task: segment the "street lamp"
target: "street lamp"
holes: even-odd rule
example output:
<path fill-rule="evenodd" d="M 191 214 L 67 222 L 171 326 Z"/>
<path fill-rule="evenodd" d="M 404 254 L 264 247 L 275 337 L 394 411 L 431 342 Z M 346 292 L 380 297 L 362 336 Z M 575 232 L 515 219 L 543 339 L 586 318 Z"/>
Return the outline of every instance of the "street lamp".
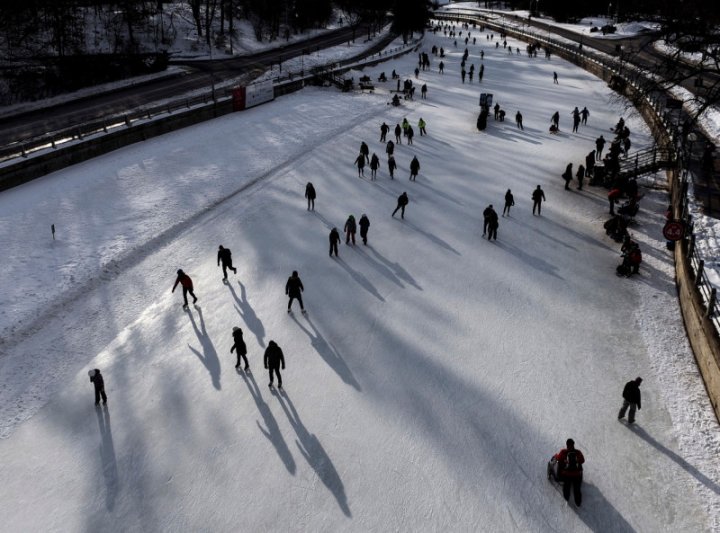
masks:
<path fill-rule="evenodd" d="M 688 161 L 691 162 L 692 160 L 692 155 L 693 143 L 697 140 L 697 136 L 694 132 L 690 132 L 687 137 L 688 142 L 689 140 L 688 155 Z"/>
<path fill-rule="evenodd" d="M 608 8 L 608 19 L 611 19 L 612 5 L 612 3 L 609 3 Z"/>

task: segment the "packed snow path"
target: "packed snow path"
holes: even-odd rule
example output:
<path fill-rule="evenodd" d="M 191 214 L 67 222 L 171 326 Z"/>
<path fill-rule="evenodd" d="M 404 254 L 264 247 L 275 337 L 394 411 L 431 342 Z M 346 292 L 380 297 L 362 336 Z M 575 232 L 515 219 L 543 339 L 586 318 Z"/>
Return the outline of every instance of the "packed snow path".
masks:
<path fill-rule="evenodd" d="M 665 194 L 648 192 L 633 232 L 643 247 L 645 261 L 637 278 L 617 278 L 618 245 L 604 236 L 607 205 L 604 188 L 564 191 L 560 175 L 569 161 L 578 164 L 623 111 L 602 82 L 560 60 L 513 55 L 478 36 L 469 61 L 479 67 L 479 50 L 485 50 L 483 83 L 460 83 L 459 64 L 463 48 L 440 36 L 426 36 L 425 50 L 436 44 L 448 50 L 444 76 L 434 66 L 415 83 L 428 82 L 428 99 L 388 107 L 389 93 L 343 94 L 310 88 L 272 103 L 123 149 L 0 195 L 0 243 L 7 259 L 1 272 L 0 445 L 0 512 L 7 531 L 283 531 L 393 530 L 514 531 L 708 531 L 719 528 L 718 428 L 685 338 L 676 300 L 671 259 L 660 240 Z M 571 436 L 586 456 L 583 508 L 568 505 L 545 477 L 546 461 Z M 414 146 L 396 146 L 397 179 L 389 180 L 378 129 L 383 120 L 393 127 L 406 116 L 416 130 Z M 328 258 L 328 232 L 365 212 L 370 219 L 369 247 L 341 245 L 339 259 Z M 634 429 L 616 420 L 625 381 L 643 375 L 643 406 Z M 269 390 L 261 356 L 270 339 L 285 351 L 284 396 Z M 499 212 L 508 187 L 517 201 L 509 218 L 501 218 L 497 243 L 482 239 L 481 212 L 491 202 Z M 480 89 L 493 93 L 508 114 L 505 123 L 491 121 L 483 134 L 475 129 Z M 308 316 L 286 314 L 285 281 L 293 269 L 301 273 Z M 377 180 L 359 179 L 352 163 L 364 139 L 383 161 Z M 180 295 L 169 293 L 178 267 L 193 277 L 200 305 L 184 313 Z M 244 328 L 252 374 L 235 372 L 231 328 Z M 108 409 L 94 408 L 87 370 L 101 368 L 109 397 Z M 238 271 L 225 286 L 215 260 L 218 243 L 230 248 Z M 571 111 L 575 105 L 591 109 L 589 125 L 570 135 Z M 413 76 L 417 55 L 373 69 Z M 532 217 L 530 194 L 539 183 L 548 195 L 541 217 Z M 629 118 L 634 148 L 652 142 L 639 119 Z M 389 217 L 402 191 L 411 197 L 404 220 Z M 318 192 L 315 212 L 307 212 L 303 191 L 310 180 Z M 408 164 L 414 153 L 422 166 L 416 183 L 408 182 Z M 547 134 L 550 115 L 561 111 L 561 134 Z M 428 137 L 420 137 L 416 125 L 421 116 L 428 124 Z M 526 130 L 516 129 L 512 118 L 519 108 Z M 49 224 L 58 227 L 57 241 L 50 240 Z"/>

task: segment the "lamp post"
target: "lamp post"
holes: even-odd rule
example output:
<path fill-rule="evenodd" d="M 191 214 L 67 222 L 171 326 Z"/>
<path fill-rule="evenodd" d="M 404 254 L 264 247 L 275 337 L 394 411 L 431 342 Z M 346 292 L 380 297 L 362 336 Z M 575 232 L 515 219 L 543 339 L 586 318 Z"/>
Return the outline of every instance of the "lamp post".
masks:
<path fill-rule="evenodd" d="M 687 154 L 688 162 L 691 163 L 692 161 L 692 151 L 694 142 L 697 140 L 697 136 L 694 132 L 690 132 L 687 137 L 687 139 L 689 142 L 688 152 Z"/>
<path fill-rule="evenodd" d="M 608 16 L 607 14 L 608 19 L 611 19 L 612 5 L 612 3 L 609 3 L 608 8 Z"/>

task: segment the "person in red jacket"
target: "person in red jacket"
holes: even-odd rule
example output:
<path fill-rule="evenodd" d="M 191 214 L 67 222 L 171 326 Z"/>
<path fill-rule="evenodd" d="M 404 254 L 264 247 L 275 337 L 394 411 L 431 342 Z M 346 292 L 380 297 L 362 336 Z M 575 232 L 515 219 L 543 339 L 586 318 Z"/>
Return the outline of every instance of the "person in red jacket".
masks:
<path fill-rule="evenodd" d="M 189 293 L 193 298 L 193 303 L 196 303 L 198 300 L 193 291 L 193 284 L 191 279 L 188 275 L 184 273 L 182 269 L 178 269 L 177 272 L 177 277 L 174 285 L 171 292 L 174 292 L 178 284 L 181 284 L 183 290 L 183 294 L 184 302 L 183 308 L 187 308 L 188 306 L 187 294 Z"/>
<path fill-rule="evenodd" d="M 563 449 L 554 456 L 558 463 L 558 479 L 563 482 L 563 495 L 566 501 L 569 500 L 571 487 L 572 488 L 574 497 L 575 504 L 580 508 L 582 499 L 581 487 L 583 476 L 583 469 L 584 457 L 581 451 L 575 448 L 573 439 L 567 439 L 566 444 L 566 448 Z"/>

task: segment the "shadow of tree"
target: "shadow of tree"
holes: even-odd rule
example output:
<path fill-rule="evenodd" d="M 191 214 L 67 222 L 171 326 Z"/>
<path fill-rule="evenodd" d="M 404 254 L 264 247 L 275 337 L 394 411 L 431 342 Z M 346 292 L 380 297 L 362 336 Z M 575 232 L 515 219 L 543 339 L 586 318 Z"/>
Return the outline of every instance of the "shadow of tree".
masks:
<path fill-rule="evenodd" d="M 348 503 L 343 483 L 332 461 L 315 435 L 310 433 L 303 424 L 292 402 L 286 393 L 282 392 L 277 394 L 279 402 L 298 437 L 296 444 L 300 452 L 326 487 L 331 491 L 344 514 L 348 517 L 352 516 Z"/>
<path fill-rule="evenodd" d="M 263 399 L 258 386 L 252 374 L 246 373 L 240 373 L 247 386 L 250 393 L 262 417 L 267 429 L 263 428 L 257 420 L 256 422 L 258 427 L 264 436 L 271 442 L 283 463 L 290 474 L 295 475 L 296 469 L 296 465 L 291 453 L 281 433 L 278 425 L 269 407 Z"/>
<path fill-rule="evenodd" d="M 207 333 L 204 322 L 201 310 L 199 306 L 195 306 L 200 319 L 200 330 L 197 326 L 192 311 L 187 311 L 196 335 L 202 347 L 203 352 L 202 354 L 197 350 L 188 344 L 189 349 L 194 353 L 207 369 L 210 374 L 213 385 L 217 390 L 221 389 L 220 377 L 221 371 L 219 358 L 212 342 Z"/>

